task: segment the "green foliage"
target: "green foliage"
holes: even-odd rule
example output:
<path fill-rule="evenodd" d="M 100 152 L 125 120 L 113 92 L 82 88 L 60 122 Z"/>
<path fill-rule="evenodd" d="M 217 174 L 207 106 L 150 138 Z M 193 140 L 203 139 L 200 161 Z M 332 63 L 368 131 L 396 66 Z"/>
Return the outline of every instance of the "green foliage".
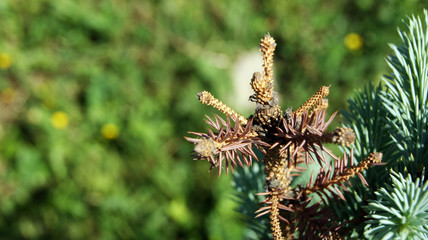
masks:
<path fill-rule="evenodd" d="M 353 183 L 352 193 L 347 195 L 348 202 L 334 207 L 337 213 L 344 218 L 359 224 L 352 226 L 360 235 L 364 234 L 368 239 L 425 239 L 427 231 L 426 220 L 428 209 L 425 193 L 427 185 L 424 170 L 427 166 L 428 141 L 428 129 L 427 125 L 428 111 L 426 100 L 428 88 L 428 29 L 428 13 L 426 10 L 424 20 L 415 17 L 409 18 L 408 32 L 398 30 L 403 44 L 398 46 L 393 44 L 390 45 L 394 52 L 387 60 L 392 73 L 383 77 L 384 91 L 381 85 L 375 87 L 370 84 L 365 90 L 349 101 L 350 107 L 349 113 L 344 113 L 346 125 L 353 128 L 357 136 L 355 147 L 356 158 L 361 159 L 367 151 L 379 151 L 384 152 L 383 161 L 388 163 L 385 168 L 367 171 L 365 176 L 371 188 L 366 189 L 362 186 Z M 357 213 L 366 212 L 366 222 L 357 221 Z M 390 169 L 400 174 L 390 174 Z M 406 180 L 401 174 L 408 175 Z"/>
<path fill-rule="evenodd" d="M 230 93 L 230 71 L 236 56 L 251 49 L 265 32 L 270 32 L 281 46 L 276 53 L 276 79 L 282 90 L 282 100 L 287 103 L 303 101 L 322 84 L 337 86 L 330 99 L 332 105 L 343 106 L 346 93 L 382 72 L 383 66 L 379 59 L 386 54 L 385 41 L 393 38 L 393 26 L 399 23 L 398 17 L 418 11 L 423 4 L 419 1 L 384 0 L 359 0 L 348 4 L 311 0 L 297 2 L 208 0 L 192 2 L 181 0 L 120 1 L 46 0 L 31 1 L 19 0 L 0 0 L 0 108 L 0 236 L 9 239 L 235 239 L 242 235 L 242 228 L 230 197 L 230 180 L 211 181 L 204 164 L 193 164 L 188 155 L 192 148 L 181 138 L 188 129 L 203 128 L 199 117 L 208 111 L 197 104 L 195 93 L 207 88 L 220 97 Z M 358 49 L 350 50 L 343 42 L 346 35 L 353 31 L 362 37 L 363 45 Z M 118 136 L 101 131 L 112 124 L 117 128 Z"/>
<path fill-rule="evenodd" d="M 406 179 L 400 174 L 393 172 L 391 175 L 392 181 L 392 185 L 387 185 L 376 192 L 377 199 L 370 202 L 367 208 L 369 212 L 367 224 L 366 228 L 365 237 L 369 239 L 428 239 L 428 182 L 418 178 L 414 182 L 409 174 Z"/>
<path fill-rule="evenodd" d="M 340 231 L 346 234 L 347 239 L 360 239 L 364 237 L 368 239 L 426 239 L 428 231 L 428 183 L 426 179 L 426 172 L 428 152 L 428 109 L 427 104 L 428 84 L 428 11 L 424 11 L 424 19 L 417 17 L 408 18 L 407 31 L 398 30 L 402 41 L 400 45 L 390 45 L 394 53 L 386 59 L 392 73 L 384 77 L 382 82 L 376 86 L 370 83 L 353 97 L 348 100 L 350 110 L 343 112 L 344 125 L 353 129 L 356 136 L 354 147 L 354 158 L 357 163 L 361 161 L 371 152 L 383 152 L 383 160 L 387 165 L 373 169 L 369 169 L 363 174 L 369 186 L 365 186 L 357 179 L 350 179 L 351 184 L 348 188 L 348 192 L 344 194 L 346 201 L 335 203 L 330 206 L 335 212 L 337 218 L 342 219 L 342 227 Z"/>
<path fill-rule="evenodd" d="M 420 18 L 411 18 L 408 27 L 409 33 L 399 30 L 400 36 L 404 44 L 402 46 L 390 45 L 395 54 L 388 59 L 388 64 L 391 68 L 392 74 L 385 77 L 384 81 L 386 89 L 384 96 L 383 95 L 384 104 L 391 116 L 396 116 L 388 121 L 394 146 L 398 148 L 401 157 L 404 158 L 405 165 L 399 170 L 405 171 L 403 167 L 408 169 L 412 174 L 421 173 L 423 168 L 428 165 L 428 108 L 427 104 L 428 90 L 428 15 L 425 10 L 425 18 L 422 22 Z"/>
<path fill-rule="evenodd" d="M 239 206 L 236 210 L 241 213 L 248 228 L 244 233 L 245 239 L 270 239 L 271 237 L 269 226 L 269 220 L 266 216 L 260 219 L 255 219 L 256 214 L 255 212 L 260 208 L 260 204 L 264 199 L 264 197 L 255 195 L 256 194 L 264 191 L 266 178 L 263 169 L 263 164 L 258 161 L 254 161 L 250 167 L 237 168 L 235 173 L 233 175 L 233 185 L 236 190 L 236 201 Z"/>

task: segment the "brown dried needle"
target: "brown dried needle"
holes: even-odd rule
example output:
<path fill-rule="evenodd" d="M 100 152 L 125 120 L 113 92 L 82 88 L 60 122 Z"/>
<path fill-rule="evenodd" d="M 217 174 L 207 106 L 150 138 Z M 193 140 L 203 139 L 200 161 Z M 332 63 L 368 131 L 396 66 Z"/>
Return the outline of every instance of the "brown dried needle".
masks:
<path fill-rule="evenodd" d="M 253 150 L 254 146 L 258 148 L 264 153 L 263 162 L 264 167 L 266 191 L 260 194 L 268 197 L 261 203 L 266 204 L 256 212 L 258 217 L 269 214 L 273 239 L 293 239 L 297 230 L 299 238 L 310 239 L 341 239 L 339 232 L 340 224 L 334 221 L 334 215 L 320 202 L 313 204 L 309 204 L 314 193 L 327 196 L 326 192 L 333 188 L 342 199 L 344 197 L 337 186 L 341 186 L 346 191 L 344 182 L 349 184 L 349 178 L 358 175 L 363 183 L 365 182 L 361 172 L 371 166 L 380 165 L 382 153 L 373 153 L 366 159 L 356 166 L 352 166 L 352 149 L 348 168 L 348 158 L 346 153 L 342 159 L 334 155 L 324 144 L 332 143 L 344 146 L 352 145 L 356 136 L 351 128 L 339 128 L 328 133 L 327 129 L 337 113 L 327 118 L 328 101 L 326 98 L 330 90 L 330 86 L 322 86 L 317 92 L 295 111 L 289 107 L 284 113 L 278 103 L 278 95 L 274 92 L 273 75 L 273 58 L 276 45 L 275 40 L 268 34 L 259 42 L 263 60 L 263 73 L 255 72 L 251 80 L 250 84 L 255 93 L 249 99 L 257 104 L 253 116 L 246 118 L 239 114 L 206 91 L 200 92 L 197 97 L 201 103 L 214 107 L 227 116 L 226 120 L 218 116 L 213 119 L 208 118 L 207 122 L 211 128 L 207 133 L 189 132 L 197 138 L 185 138 L 194 144 L 194 159 L 208 160 L 211 164 L 211 168 L 217 167 L 219 176 L 224 168 L 228 174 L 230 168 L 247 165 L 251 166 L 253 158 L 258 159 Z M 322 167 L 315 180 L 312 177 L 306 187 L 291 188 L 293 177 L 306 170 L 310 164 L 317 164 Z M 332 159 L 335 167 L 330 167 L 327 155 Z"/>

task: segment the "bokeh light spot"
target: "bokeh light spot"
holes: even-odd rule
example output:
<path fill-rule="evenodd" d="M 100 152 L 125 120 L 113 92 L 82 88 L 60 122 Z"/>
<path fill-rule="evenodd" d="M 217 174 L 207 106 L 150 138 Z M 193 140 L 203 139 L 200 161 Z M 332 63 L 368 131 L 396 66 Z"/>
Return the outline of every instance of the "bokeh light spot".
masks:
<path fill-rule="evenodd" d="M 119 129 L 115 124 L 111 123 L 108 123 L 104 125 L 103 126 L 101 129 L 101 134 L 102 134 L 104 138 L 111 140 L 117 138 L 119 135 Z"/>
<path fill-rule="evenodd" d="M 0 69 L 7 69 L 11 66 L 12 62 L 10 55 L 6 53 L 0 53 Z"/>
<path fill-rule="evenodd" d="M 344 41 L 345 46 L 350 50 L 358 50 L 362 48 L 363 46 L 363 39 L 359 34 L 355 33 L 350 33 L 346 35 Z"/>
<path fill-rule="evenodd" d="M 55 128 L 59 129 L 63 129 L 67 127 L 69 123 L 69 119 L 67 114 L 66 113 L 61 111 L 58 111 L 54 113 L 51 118 L 51 123 Z"/>

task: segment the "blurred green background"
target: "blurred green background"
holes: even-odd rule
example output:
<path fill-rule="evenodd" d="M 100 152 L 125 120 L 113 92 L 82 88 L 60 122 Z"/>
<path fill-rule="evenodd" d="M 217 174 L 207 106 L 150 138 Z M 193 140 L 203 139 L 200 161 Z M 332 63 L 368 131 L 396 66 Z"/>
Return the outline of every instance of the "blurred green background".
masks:
<path fill-rule="evenodd" d="M 402 26 L 401 19 L 412 14 L 420 14 L 427 4 L 416 0 L 384 0 L 324 1 L 318 0 L 284 1 L 205 0 L 201 1 L 171 0 L 138 1 L 134 0 L 0 0 L 0 239 L 240 239 L 245 229 L 235 209 L 229 177 L 217 178 L 215 171 L 208 173 L 209 163 L 195 162 L 190 156 L 192 145 L 184 140 L 187 131 L 205 131 L 204 115 L 216 112 L 197 103 L 196 92 L 208 90 L 243 114 L 251 114 L 251 108 L 238 103 L 240 98 L 248 99 L 234 85 L 236 73 L 245 72 L 246 88 L 255 69 L 241 62 L 258 49 L 258 42 L 268 31 L 278 42 L 275 58 L 275 79 L 283 106 L 296 108 L 321 86 L 331 84 L 330 105 L 332 110 L 346 108 L 346 97 L 370 80 L 377 81 L 386 68 L 384 57 L 390 53 L 387 43 L 397 41 L 396 26 Z M 261 57 L 255 62 L 261 67 Z"/>

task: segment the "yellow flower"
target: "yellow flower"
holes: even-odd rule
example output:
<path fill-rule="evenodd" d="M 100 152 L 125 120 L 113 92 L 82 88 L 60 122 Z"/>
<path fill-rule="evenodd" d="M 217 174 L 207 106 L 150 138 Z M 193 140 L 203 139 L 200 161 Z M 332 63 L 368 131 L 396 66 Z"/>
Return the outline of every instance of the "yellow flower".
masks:
<path fill-rule="evenodd" d="M 0 69 L 6 69 L 10 67 L 12 62 L 10 55 L 6 53 L 0 53 Z"/>
<path fill-rule="evenodd" d="M 117 138 L 119 135 L 119 129 L 115 124 L 111 123 L 106 123 L 108 124 L 104 124 L 101 129 L 101 134 L 102 134 L 104 138 L 111 140 Z"/>
<path fill-rule="evenodd" d="M 51 123 L 54 127 L 58 129 L 62 129 L 67 127 L 69 123 L 69 119 L 67 114 L 61 111 L 56 111 L 51 117 Z"/>
<path fill-rule="evenodd" d="M 345 36 L 344 41 L 345 46 L 350 50 L 358 50 L 362 48 L 363 44 L 363 39 L 359 34 L 355 33 L 350 33 Z"/>

